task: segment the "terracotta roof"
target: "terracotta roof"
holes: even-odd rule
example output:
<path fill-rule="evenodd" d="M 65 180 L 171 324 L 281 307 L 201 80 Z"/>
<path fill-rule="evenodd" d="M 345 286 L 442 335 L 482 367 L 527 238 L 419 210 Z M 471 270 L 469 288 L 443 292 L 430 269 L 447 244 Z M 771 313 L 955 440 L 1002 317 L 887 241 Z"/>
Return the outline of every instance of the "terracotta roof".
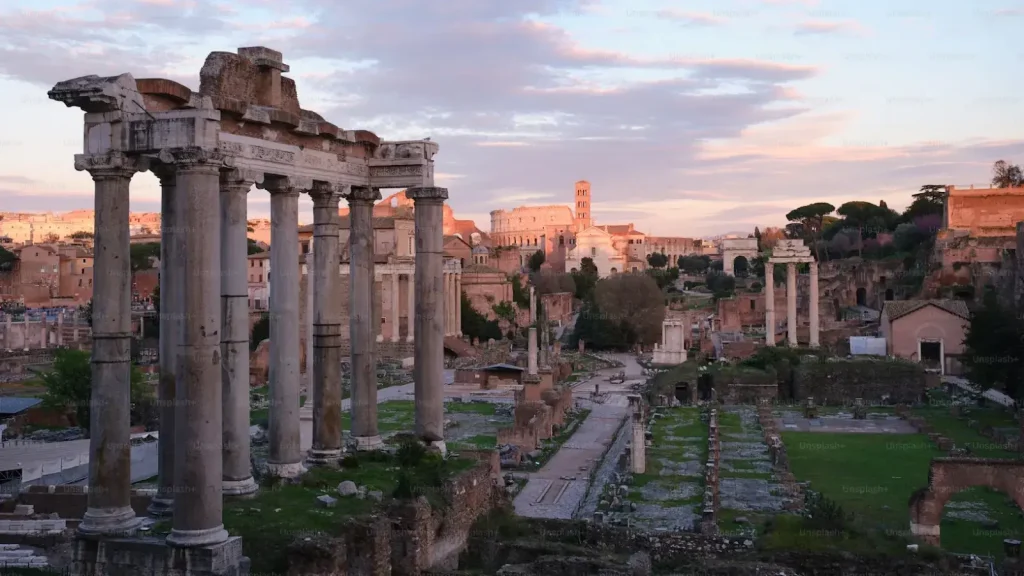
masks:
<path fill-rule="evenodd" d="M 934 300 L 922 300 L 888 301 L 884 303 L 883 312 L 886 313 L 890 321 L 892 321 L 928 306 L 934 306 L 952 314 L 966 319 L 970 319 L 970 313 L 964 300 L 945 299 L 941 300 L 936 299 Z"/>
<path fill-rule="evenodd" d="M 596 227 L 602 229 L 611 234 L 643 234 L 634 228 L 632 224 L 626 224 L 624 225 L 601 225 Z"/>
<path fill-rule="evenodd" d="M 504 274 L 501 270 L 485 265 L 479 264 L 471 264 L 466 266 L 462 270 L 463 274 L 471 273 L 475 273 Z"/>

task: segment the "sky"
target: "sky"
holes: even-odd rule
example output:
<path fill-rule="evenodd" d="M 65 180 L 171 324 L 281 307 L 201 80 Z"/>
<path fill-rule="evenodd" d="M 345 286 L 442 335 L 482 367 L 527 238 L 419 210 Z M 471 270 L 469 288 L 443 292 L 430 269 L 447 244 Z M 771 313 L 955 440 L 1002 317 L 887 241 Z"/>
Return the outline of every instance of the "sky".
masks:
<path fill-rule="evenodd" d="M 986 185 L 995 160 L 1023 163 L 1024 48 L 1017 39 L 1024 17 L 1022 0 L 674 0 L 52 0 L 5 0 L 0 3 L 0 108 L 8 111 L 0 138 L 0 211 L 58 211 L 92 208 L 92 180 L 73 168 L 73 155 L 82 151 L 82 111 L 49 100 L 45 93 L 58 81 L 91 74 L 170 78 L 197 90 L 198 73 L 208 53 L 259 45 L 281 51 L 297 84 L 300 104 L 346 130 L 367 129 L 388 140 L 432 138 L 441 147 L 434 159 L 436 185 L 447 187 L 454 212 L 488 232 L 490 210 L 533 204 L 574 204 L 574 181 L 591 181 L 594 220 L 600 224 L 631 223 L 651 236 L 705 236 L 784 224 L 787 211 L 815 201 L 883 200 L 901 210 L 923 184 Z M 159 186 L 148 172 L 132 180 L 132 211 L 159 211 Z M 255 190 L 249 194 L 249 217 L 269 216 L 269 195 Z M 312 203 L 304 196 L 299 219 L 312 221 Z"/>

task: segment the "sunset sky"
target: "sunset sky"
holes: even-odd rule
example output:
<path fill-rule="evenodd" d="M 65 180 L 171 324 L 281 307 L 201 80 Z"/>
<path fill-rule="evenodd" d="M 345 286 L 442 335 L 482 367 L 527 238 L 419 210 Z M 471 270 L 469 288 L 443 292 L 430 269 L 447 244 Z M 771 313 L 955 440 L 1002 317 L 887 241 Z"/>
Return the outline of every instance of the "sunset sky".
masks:
<path fill-rule="evenodd" d="M 92 74 L 171 78 L 197 90 L 199 72 L 207 53 L 260 45 L 281 51 L 298 85 L 300 104 L 345 129 L 368 129 L 389 140 L 430 138 L 441 145 L 436 160 L 437 185 L 448 187 L 455 214 L 489 230 L 489 210 L 529 204 L 573 204 L 573 182 L 583 178 L 592 182 L 594 220 L 603 224 L 632 222 L 649 235 L 700 236 L 783 224 L 786 211 L 812 201 L 883 200 L 901 210 L 921 184 L 984 185 L 996 160 L 1024 163 L 1023 48 L 1018 40 L 1024 17 L 1022 1 L 882 0 L 837 1 L 737 0 L 243 0 L 6 0 L 0 4 L 0 107 L 6 111 L 0 146 L 0 211 L 60 211 L 92 207 L 92 181 L 73 169 L 73 155 L 82 149 L 82 111 L 48 100 L 45 92 L 57 81 Z M 159 210 L 157 178 L 145 173 L 133 181 L 132 210 Z M 269 195 L 255 190 L 249 197 L 250 217 L 269 216 Z M 312 204 L 304 197 L 300 219 L 311 222 Z"/>

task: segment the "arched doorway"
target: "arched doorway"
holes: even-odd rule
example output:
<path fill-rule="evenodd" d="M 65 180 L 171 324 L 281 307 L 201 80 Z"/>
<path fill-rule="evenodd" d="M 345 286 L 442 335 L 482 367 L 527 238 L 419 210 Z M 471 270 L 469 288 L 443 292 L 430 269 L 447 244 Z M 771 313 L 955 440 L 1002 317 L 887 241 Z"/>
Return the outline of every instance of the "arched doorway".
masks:
<path fill-rule="evenodd" d="M 705 373 L 699 376 L 697 385 L 698 387 L 698 396 L 701 401 L 709 401 L 713 399 L 714 386 L 713 375 Z"/>
<path fill-rule="evenodd" d="M 749 270 L 749 260 L 744 256 L 740 255 L 735 257 L 733 261 L 733 268 L 734 276 L 739 277 L 747 277 Z"/>
<path fill-rule="evenodd" d="M 690 388 L 690 384 L 686 382 L 682 382 L 675 385 L 675 391 L 674 395 L 677 401 L 681 404 L 688 405 L 692 403 L 692 400 Z"/>
<path fill-rule="evenodd" d="M 856 291 L 856 302 L 857 306 L 866 306 L 866 289 L 862 287 L 858 287 Z"/>
<path fill-rule="evenodd" d="M 885 300 L 888 301 L 892 301 L 894 298 L 894 293 L 893 289 L 890 288 L 885 290 Z"/>
<path fill-rule="evenodd" d="M 835 321 L 843 321 L 843 315 L 839 300 L 837 299 L 833 299 L 833 305 L 835 316 Z"/>

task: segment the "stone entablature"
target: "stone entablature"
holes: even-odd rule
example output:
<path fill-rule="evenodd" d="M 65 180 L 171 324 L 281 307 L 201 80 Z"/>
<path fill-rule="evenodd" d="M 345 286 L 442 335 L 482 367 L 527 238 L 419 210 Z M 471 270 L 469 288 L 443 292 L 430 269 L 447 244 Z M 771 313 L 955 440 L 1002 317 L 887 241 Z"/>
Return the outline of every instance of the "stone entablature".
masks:
<path fill-rule="evenodd" d="M 774 281 L 774 264 L 785 264 L 787 271 L 787 341 L 792 348 L 797 346 L 797 264 L 810 263 L 810 285 L 809 314 L 810 330 L 809 343 L 812 348 L 818 347 L 820 331 L 819 316 L 819 303 L 818 266 L 808 247 L 798 240 L 784 239 L 777 243 L 765 268 L 765 312 L 766 346 L 775 346 L 776 340 Z M 723 257 L 728 253 L 723 247 Z"/>

